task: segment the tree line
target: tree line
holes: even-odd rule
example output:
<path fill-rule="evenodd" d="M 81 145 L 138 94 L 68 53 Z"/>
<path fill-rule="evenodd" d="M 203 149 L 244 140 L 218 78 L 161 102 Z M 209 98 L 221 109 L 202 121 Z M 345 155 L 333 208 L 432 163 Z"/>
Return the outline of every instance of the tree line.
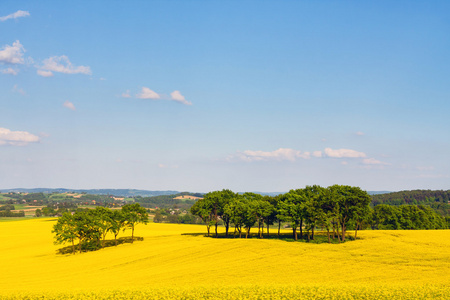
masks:
<path fill-rule="evenodd" d="M 208 193 L 191 207 L 191 213 L 201 218 L 207 227 L 207 236 L 211 234 L 210 229 L 214 226 L 216 238 L 218 234 L 217 226 L 222 222 L 225 227 L 225 236 L 229 237 L 229 226 L 234 226 L 233 236 L 248 237 L 252 228 L 257 225 L 259 238 L 264 238 L 264 226 L 268 237 L 270 225 L 278 225 L 278 235 L 280 235 L 281 223 L 288 223 L 292 230 L 292 235 L 294 240 L 305 238 L 309 240 L 314 239 L 315 229 L 320 228 L 326 231 L 329 244 L 333 238 L 339 242 L 345 242 L 347 229 L 355 230 L 356 239 L 358 230 L 370 227 L 374 229 L 387 229 L 386 220 L 383 216 L 385 211 L 381 209 L 374 210 L 370 207 L 371 197 L 364 191 L 357 187 L 342 185 L 334 185 L 326 188 L 316 185 L 298 189 L 273 197 L 250 193 L 238 194 L 228 190 L 216 191 Z M 430 209 L 421 206 L 409 209 L 410 214 L 406 214 L 407 210 L 402 208 L 404 212 L 402 224 L 410 224 L 409 229 L 438 229 L 447 228 L 446 220 Z M 426 219 L 428 221 L 412 221 Z"/>
<path fill-rule="evenodd" d="M 136 203 L 134 204 L 126 204 L 120 209 L 113 210 L 103 207 L 97 207 L 93 209 L 78 211 L 74 213 L 66 212 L 59 218 L 53 228 L 52 233 L 54 233 L 55 244 L 60 244 L 71 243 L 72 247 L 72 252 L 75 253 L 75 245 L 78 241 L 78 249 L 81 253 L 82 251 L 95 250 L 99 249 L 105 246 L 105 240 L 106 236 L 110 231 L 114 236 L 115 245 L 117 246 L 117 238 L 120 232 L 128 228 L 132 230 L 131 242 L 134 242 L 134 230 L 137 223 L 148 224 L 148 214 L 146 209 Z"/>

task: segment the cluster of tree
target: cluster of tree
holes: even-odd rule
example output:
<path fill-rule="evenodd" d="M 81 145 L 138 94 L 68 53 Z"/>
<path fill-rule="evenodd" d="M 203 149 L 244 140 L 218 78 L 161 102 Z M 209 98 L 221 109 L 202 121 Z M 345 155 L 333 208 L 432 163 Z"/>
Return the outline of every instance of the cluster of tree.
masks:
<path fill-rule="evenodd" d="M 446 223 L 449 222 L 450 218 L 446 218 L 439 215 L 432 209 L 430 207 L 422 205 L 417 206 L 415 205 L 404 205 L 396 206 L 381 204 L 374 207 L 372 219 L 372 228 L 375 229 L 439 229 L 448 228 L 450 224 Z"/>
<path fill-rule="evenodd" d="M 7 204 L 0 206 L 0 211 L 5 211 L 10 210 L 8 211 L 15 210 L 15 206 L 12 204 Z"/>
<path fill-rule="evenodd" d="M 6 204 L 1 206 L 0 207 L 0 217 L 23 217 L 25 216 L 25 212 L 24 211 L 14 212 L 12 211 L 15 210 L 15 206 L 11 204 Z"/>
<path fill-rule="evenodd" d="M 293 239 L 298 240 L 298 230 L 302 239 L 304 229 L 307 239 L 314 239 L 314 230 L 319 227 L 326 229 L 329 243 L 332 238 L 344 242 L 349 225 L 353 225 L 357 230 L 366 221 L 370 211 L 370 196 L 358 187 L 335 185 L 325 188 L 315 185 L 293 190 L 275 197 L 261 195 L 253 193 L 236 194 L 229 190 L 216 191 L 208 193 L 191 207 L 191 213 L 200 217 L 206 224 L 209 236 L 211 226 L 215 226 L 215 234 L 217 238 L 217 227 L 221 219 L 228 237 L 230 224 L 234 225 L 234 233 L 242 237 L 243 233 L 248 237 L 253 226 L 257 225 L 259 238 L 263 238 L 265 224 L 267 228 L 267 234 L 269 234 L 269 226 L 278 223 L 278 235 L 280 231 L 281 223 L 285 222 L 289 223 L 293 233 Z"/>
<path fill-rule="evenodd" d="M 72 202 L 63 202 L 61 203 L 53 204 L 49 204 L 41 209 L 36 209 L 35 214 L 36 217 L 47 216 L 45 217 L 61 216 L 64 214 L 62 213 L 70 212 L 74 212 L 78 210 L 84 210 L 79 208 L 77 204 Z"/>
<path fill-rule="evenodd" d="M 75 212 L 74 214 L 68 212 L 64 213 L 53 227 L 52 233 L 54 233 L 55 244 L 60 244 L 71 243 L 73 253 L 75 253 L 75 245 L 78 240 L 78 248 L 80 252 L 83 250 L 95 250 L 104 247 L 107 233 L 110 232 L 114 235 L 115 245 L 117 245 L 117 236 L 128 227 L 132 230 L 132 243 L 134 240 L 134 231 L 136 224 L 140 223 L 147 224 L 148 220 L 148 215 L 147 210 L 138 204 L 126 204 L 121 209 L 113 210 L 103 207 L 97 207 L 94 209 L 89 209 Z"/>
<path fill-rule="evenodd" d="M 264 234 L 264 224 L 268 236 L 270 225 L 278 224 L 278 236 L 282 223 L 288 223 L 292 230 L 294 239 L 298 240 L 298 230 L 301 238 L 305 235 L 306 239 L 314 239 L 314 230 L 320 228 L 327 231 L 328 243 L 332 238 L 341 241 L 345 241 L 347 229 L 355 230 L 356 239 L 358 230 L 370 227 L 374 229 L 444 229 L 449 227 L 445 219 L 437 214 L 428 206 L 405 205 L 398 207 L 383 205 L 374 209 L 370 208 L 371 197 L 358 187 L 335 185 L 326 188 L 315 185 L 300 189 L 292 190 L 287 193 L 272 197 L 252 193 L 236 194 L 229 190 L 216 191 L 208 193 L 191 207 L 191 213 L 201 218 L 207 227 L 207 233 L 209 237 L 211 225 L 215 227 L 215 235 L 218 236 L 217 227 L 221 221 L 225 227 L 225 236 L 228 236 L 230 224 L 234 225 L 234 235 L 238 234 L 241 238 L 244 232 L 247 238 L 253 225 L 258 227 L 258 235 L 261 239 Z"/>
<path fill-rule="evenodd" d="M 189 212 L 183 212 L 178 209 L 170 209 L 168 208 L 166 209 L 158 209 L 154 210 L 153 222 L 158 223 L 166 223 L 189 224 L 200 224 L 203 222 L 199 217 L 194 215 Z"/>

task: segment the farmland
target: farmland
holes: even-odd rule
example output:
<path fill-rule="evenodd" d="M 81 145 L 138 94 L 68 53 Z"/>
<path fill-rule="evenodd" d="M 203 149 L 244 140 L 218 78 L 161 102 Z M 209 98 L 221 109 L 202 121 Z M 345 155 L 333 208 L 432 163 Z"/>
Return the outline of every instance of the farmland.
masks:
<path fill-rule="evenodd" d="M 138 225 L 135 234 L 144 238 L 143 241 L 106 248 L 98 251 L 72 255 L 56 254 L 61 245 L 54 245 L 51 229 L 56 219 L 34 219 L 0 223 L 0 262 L 2 269 L 0 276 L 0 297 L 8 299 L 37 298 L 45 295 L 46 299 L 59 298 L 94 298 L 102 299 L 115 298 L 202 298 L 253 298 L 296 297 L 330 299 L 334 297 L 347 298 L 388 299 L 393 297 L 436 298 L 445 299 L 450 291 L 450 230 L 416 231 L 361 231 L 359 240 L 339 244 L 312 244 L 270 239 L 217 239 L 204 237 L 205 227 L 197 225 L 158 224 Z M 131 234 L 127 231 L 120 236 Z"/>

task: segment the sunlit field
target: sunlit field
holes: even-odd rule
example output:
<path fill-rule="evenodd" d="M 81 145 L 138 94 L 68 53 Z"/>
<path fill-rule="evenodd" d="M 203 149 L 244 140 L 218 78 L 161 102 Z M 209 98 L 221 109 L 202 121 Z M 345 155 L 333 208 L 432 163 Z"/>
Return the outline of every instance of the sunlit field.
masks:
<path fill-rule="evenodd" d="M 56 254 L 61 245 L 54 245 L 51 230 L 56 219 L 35 219 L 0 223 L 0 299 L 54 299 L 58 298 L 71 299 L 228 299 L 297 299 L 301 298 L 332 299 L 450 299 L 450 230 L 424 231 L 359 231 L 359 240 L 338 244 L 316 244 L 270 239 L 217 239 L 203 237 L 206 227 L 198 225 L 152 224 L 137 226 L 135 235 L 145 239 L 93 252 L 70 254 Z M 120 236 L 132 235 L 127 231 Z"/>

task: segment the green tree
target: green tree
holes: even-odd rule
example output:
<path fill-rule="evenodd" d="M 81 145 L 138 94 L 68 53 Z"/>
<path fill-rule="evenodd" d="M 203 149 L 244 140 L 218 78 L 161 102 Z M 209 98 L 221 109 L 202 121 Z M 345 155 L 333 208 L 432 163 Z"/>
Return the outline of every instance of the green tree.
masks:
<path fill-rule="evenodd" d="M 122 211 L 124 215 L 126 222 L 127 226 L 131 228 L 132 230 L 132 244 L 134 241 L 134 231 L 136 224 L 140 223 L 145 224 L 149 223 L 148 222 L 148 215 L 147 210 L 138 203 L 133 203 L 135 204 L 127 204 L 122 207 Z"/>
<path fill-rule="evenodd" d="M 126 220 L 122 210 L 113 210 L 108 230 L 112 232 L 114 236 L 115 242 L 115 246 L 117 246 L 117 237 L 121 230 L 125 230 L 126 222 Z"/>
<path fill-rule="evenodd" d="M 70 242 L 72 245 L 72 251 L 75 255 L 75 241 L 78 237 L 76 233 L 77 225 L 74 218 L 71 213 L 64 213 L 59 219 L 58 217 L 57 223 L 53 225 L 52 233 L 54 233 L 54 240 L 55 238 L 54 245 L 63 244 Z"/>

